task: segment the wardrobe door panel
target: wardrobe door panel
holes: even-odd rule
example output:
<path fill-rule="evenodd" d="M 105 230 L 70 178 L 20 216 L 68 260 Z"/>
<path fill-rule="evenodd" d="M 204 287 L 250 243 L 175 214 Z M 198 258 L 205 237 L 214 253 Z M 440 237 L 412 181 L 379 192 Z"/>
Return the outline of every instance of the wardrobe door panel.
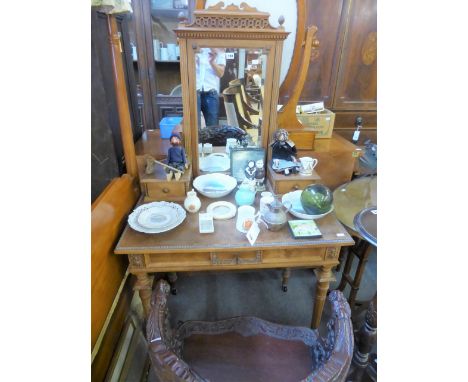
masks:
<path fill-rule="evenodd" d="M 320 45 L 318 49 L 312 51 L 307 77 L 301 96 L 301 103 L 308 103 L 324 101 L 327 108 L 332 106 L 334 87 L 340 52 L 340 22 L 344 8 L 345 0 L 328 1 L 330 0 L 311 0 L 308 4 L 308 8 L 307 25 L 314 25 L 318 27 L 317 35 Z"/>
<path fill-rule="evenodd" d="M 377 0 L 349 0 L 350 7 L 345 22 L 345 29 L 343 45 L 340 61 L 335 95 L 333 108 L 339 110 L 377 110 Z"/>

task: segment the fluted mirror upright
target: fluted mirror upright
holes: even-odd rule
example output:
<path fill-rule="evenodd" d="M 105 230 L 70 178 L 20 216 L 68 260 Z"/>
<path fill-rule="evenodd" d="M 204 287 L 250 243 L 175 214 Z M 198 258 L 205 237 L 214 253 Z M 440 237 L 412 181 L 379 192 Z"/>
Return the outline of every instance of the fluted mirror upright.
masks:
<path fill-rule="evenodd" d="M 282 50 L 282 44 L 288 34 L 282 26 L 284 19 L 280 18 L 278 28 L 272 27 L 269 22 L 269 13 L 261 12 L 245 3 L 226 6 L 222 2 L 206 9 L 193 11 L 193 23 L 189 24 L 182 20 L 175 32 L 179 40 L 181 56 L 181 73 L 183 104 L 183 123 L 184 135 L 191 143 L 190 151 L 195 176 L 212 172 L 228 172 L 232 171 L 229 156 L 230 148 L 267 148 L 270 126 L 275 126 Z"/>

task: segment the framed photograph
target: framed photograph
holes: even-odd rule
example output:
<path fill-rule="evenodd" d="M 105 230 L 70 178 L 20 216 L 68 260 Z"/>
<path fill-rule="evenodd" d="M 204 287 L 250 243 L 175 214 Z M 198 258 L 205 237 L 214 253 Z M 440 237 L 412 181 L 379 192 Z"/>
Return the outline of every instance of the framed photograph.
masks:
<path fill-rule="evenodd" d="M 265 168 L 265 157 L 266 151 L 262 148 L 241 148 L 237 147 L 235 148 L 231 148 L 230 152 L 231 174 L 238 182 L 242 182 L 243 180 L 247 178 L 248 172 L 249 162 L 254 161 L 254 167 L 258 160 L 262 160 Z"/>

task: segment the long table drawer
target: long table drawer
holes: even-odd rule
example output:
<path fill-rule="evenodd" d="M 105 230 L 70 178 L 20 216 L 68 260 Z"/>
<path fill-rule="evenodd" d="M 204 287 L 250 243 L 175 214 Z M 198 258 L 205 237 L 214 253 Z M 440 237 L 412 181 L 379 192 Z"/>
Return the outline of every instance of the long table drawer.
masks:
<path fill-rule="evenodd" d="M 325 258 L 326 248 L 319 248 L 299 249 L 273 249 L 258 251 L 236 252 L 216 252 L 165 254 L 145 255 L 146 268 L 154 268 L 158 270 L 170 269 L 173 270 L 192 270 L 227 269 L 271 268 L 315 265 L 323 262 Z"/>

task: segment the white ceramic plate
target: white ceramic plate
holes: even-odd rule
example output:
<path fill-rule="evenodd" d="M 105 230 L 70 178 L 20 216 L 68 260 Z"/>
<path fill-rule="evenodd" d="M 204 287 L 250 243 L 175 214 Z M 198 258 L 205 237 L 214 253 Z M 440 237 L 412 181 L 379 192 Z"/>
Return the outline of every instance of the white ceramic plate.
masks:
<path fill-rule="evenodd" d="M 315 215 L 310 215 L 305 212 L 303 208 L 300 200 L 301 194 L 303 190 L 295 190 L 297 191 L 290 192 L 282 196 L 282 202 L 288 201 L 292 204 L 292 208 L 289 212 L 294 216 L 301 219 L 309 219 L 316 220 L 321 218 L 333 211 L 334 207 L 333 204 L 329 211 L 323 214 Z"/>
<path fill-rule="evenodd" d="M 128 220 L 130 227 L 139 232 L 148 233 L 159 233 L 168 231 L 176 227 L 182 223 L 186 216 L 186 212 L 179 204 L 167 202 L 161 201 L 163 202 L 154 202 L 142 205 L 138 207 L 129 215 Z M 161 216 L 163 215 L 167 215 L 167 219 Z"/>
<path fill-rule="evenodd" d="M 237 207 L 233 204 L 229 202 L 223 201 L 219 201 L 217 202 L 211 203 L 207 208 L 207 212 L 212 214 L 214 219 L 219 220 L 226 220 L 231 218 L 235 216 L 237 211 Z"/>
<path fill-rule="evenodd" d="M 177 220 L 177 214 L 172 213 L 173 211 L 170 207 L 166 206 L 162 206 L 162 208 L 158 207 L 151 207 L 141 211 L 137 217 L 137 221 L 140 226 L 151 229 L 159 229 L 174 224 Z"/>

